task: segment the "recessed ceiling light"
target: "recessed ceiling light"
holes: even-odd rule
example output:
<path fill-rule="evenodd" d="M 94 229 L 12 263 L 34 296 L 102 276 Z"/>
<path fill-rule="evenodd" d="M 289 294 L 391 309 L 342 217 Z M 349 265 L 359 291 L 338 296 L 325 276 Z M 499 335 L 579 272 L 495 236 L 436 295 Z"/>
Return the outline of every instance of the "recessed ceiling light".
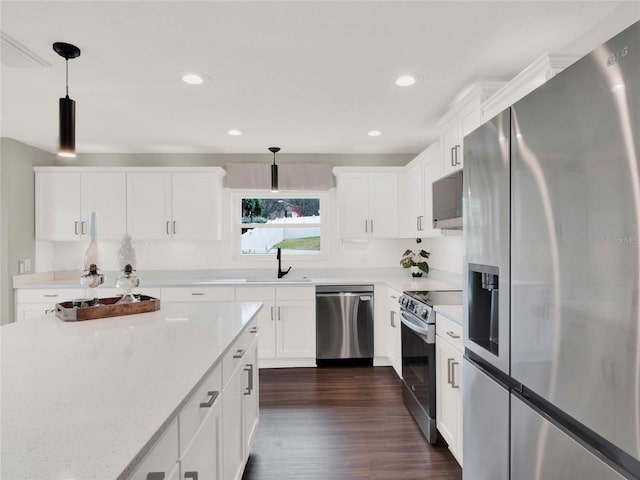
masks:
<path fill-rule="evenodd" d="M 242 131 L 241 131 L 237 129 L 230 129 L 227 133 L 230 135 L 234 136 L 238 136 L 242 135 Z"/>
<path fill-rule="evenodd" d="M 192 85 L 199 85 L 203 83 L 207 77 L 204 75 L 197 73 L 186 73 L 182 76 L 182 80 L 186 83 Z"/>
<path fill-rule="evenodd" d="M 378 130 L 372 130 L 368 132 L 369 137 L 370 136 L 380 136 L 381 134 L 382 133 Z"/>
<path fill-rule="evenodd" d="M 416 83 L 416 78 L 412 76 L 408 75 L 404 75 L 397 78 L 395 83 L 399 86 L 410 86 Z"/>

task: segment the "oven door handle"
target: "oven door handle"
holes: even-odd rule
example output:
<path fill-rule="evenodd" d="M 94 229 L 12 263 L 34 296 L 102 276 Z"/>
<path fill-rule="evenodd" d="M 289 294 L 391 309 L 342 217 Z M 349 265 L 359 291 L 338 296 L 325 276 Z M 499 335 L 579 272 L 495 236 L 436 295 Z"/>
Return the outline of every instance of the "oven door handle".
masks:
<path fill-rule="evenodd" d="M 402 315 L 402 319 L 401 320 L 404 325 L 416 333 L 417 333 L 423 336 L 428 336 L 429 332 L 427 328 L 421 328 L 411 321 L 411 317 L 406 314 L 403 312 L 400 314 Z"/>

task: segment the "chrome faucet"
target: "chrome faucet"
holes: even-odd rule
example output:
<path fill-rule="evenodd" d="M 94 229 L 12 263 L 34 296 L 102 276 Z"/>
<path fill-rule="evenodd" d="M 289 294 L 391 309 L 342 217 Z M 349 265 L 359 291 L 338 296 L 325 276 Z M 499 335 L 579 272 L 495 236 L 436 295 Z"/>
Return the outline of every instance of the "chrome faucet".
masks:
<path fill-rule="evenodd" d="M 284 277 L 290 271 L 292 267 L 290 265 L 289 268 L 285 271 L 283 271 L 281 267 L 281 249 L 279 246 L 277 249 L 278 270 L 278 277 L 279 279 Z"/>

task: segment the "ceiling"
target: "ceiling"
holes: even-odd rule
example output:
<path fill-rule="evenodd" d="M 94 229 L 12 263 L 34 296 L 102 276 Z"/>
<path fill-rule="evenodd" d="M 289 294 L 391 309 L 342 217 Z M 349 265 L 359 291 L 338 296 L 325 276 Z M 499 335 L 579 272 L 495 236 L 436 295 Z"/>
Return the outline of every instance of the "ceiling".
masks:
<path fill-rule="evenodd" d="M 3 36 L 0 134 L 52 152 L 56 150 L 58 98 L 65 95 L 65 62 L 50 47 L 57 41 L 73 43 L 83 51 L 80 57 L 69 61 L 69 94 L 76 102 L 78 153 L 266 153 L 269 146 L 281 146 L 283 153 L 316 153 L 369 154 L 418 153 L 436 138 L 435 124 L 462 91 L 480 81 L 507 81 L 544 53 L 584 53 L 640 18 L 640 1 L 297 1 L 1 1 L 0 23 Z M 190 86 L 181 81 L 182 73 L 195 70 L 210 77 L 202 86 Z M 407 73 L 418 76 L 418 82 L 410 87 L 397 87 L 394 78 Z M 9 42 L 18 42 L 20 51 L 16 52 L 5 48 Z M 383 132 L 378 138 L 366 135 L 372 128 Z M 229 128 L 242 130 L 242 136 L 227 135 Z M 22 60 L 29 66 L 15 66 Z"/>

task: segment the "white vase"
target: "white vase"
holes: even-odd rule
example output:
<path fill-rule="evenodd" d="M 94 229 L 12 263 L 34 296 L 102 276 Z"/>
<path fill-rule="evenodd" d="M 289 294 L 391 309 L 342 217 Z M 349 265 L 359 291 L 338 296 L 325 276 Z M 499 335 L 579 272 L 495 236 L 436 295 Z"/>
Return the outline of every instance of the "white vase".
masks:
<path fill-rule="evenodd" d="M 413 277 L 422 277 L 424 272 L 421 271 L 418 266 L 411 266 L 410 269 L 411 273 Z"/>

